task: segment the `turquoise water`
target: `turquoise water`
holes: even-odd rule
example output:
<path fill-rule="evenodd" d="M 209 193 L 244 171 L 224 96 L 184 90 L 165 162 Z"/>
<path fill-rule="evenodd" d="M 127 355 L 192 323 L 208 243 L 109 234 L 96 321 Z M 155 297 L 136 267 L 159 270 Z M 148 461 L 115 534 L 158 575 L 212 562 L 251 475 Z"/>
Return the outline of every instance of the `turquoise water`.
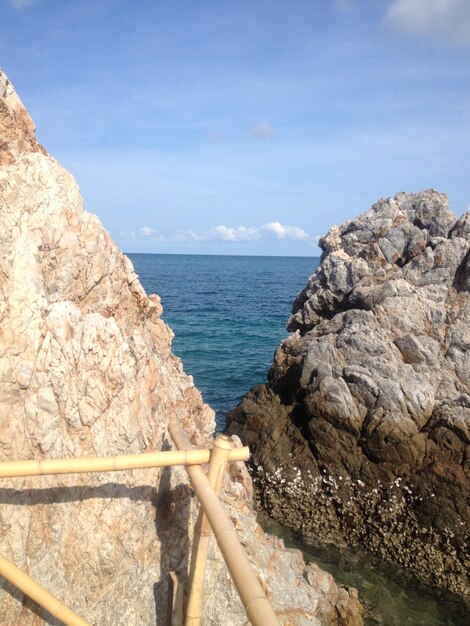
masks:
<path fill-rule="evenodd" d="M 225 413 L 236 405 L 243 395 L 256 384 L 265 382 L 275 349 L 286 335 L 285 325 L 291 310 L 291 304 L 297 292 L 301 290 L 318 265 L 318 258 L 294 257 L 268 257 L 128 254 L 147 293 L 159 293 L 163 306 L 163 317 L 175 334 L 172 351 L 183 359 L 185 372 L 192 375 L 205 400 L 215 410 L 218 428 L 223 430 Z"/>
<path fill-rule="evenodd" d="M 447 594 L 439 595 L 410 579 L 409 573 L 399 568 L 393 568 L 378 559 L 355 548 L 318 547 L 290 529 L 286 528 L 262 513 L 258 519 L 265 531 L 278 536 L 284 540 L 286 546 L 302 550 L 306 562 L 313 561 L 324 570 L 332 574 L 337 583 L 358 588 L 361 602 L 365 608 L 364 622 L 366 626 L 470 626 L 470 606 L 460 599 Z"/>
<path fill-rule="evenodd" d="M 275 349 L 286 335 L 285 324 L 290 313 L 292 300 L 316 268 L 319 258 L 254 257 L 128 254 L 147 293 L 159 293 L 164 307 L 163 317 L 175 333 L 173 351 L 183 359 L 185 371 L 192 375 L 205 400 L 216 410 L 219 430 L 224 427 L 224 414 L 236 405 L 242 396 L 254 385 L 265 382 Z M 286 544 L 303 550 L 306 560 L 313 560 L 324 569 L 331 572 L 338 582 L 358 588 L 362 602 L 368 607 L 365 626 L 470 626 L 469 610 L 462 602 L 450 597 L 437 597 L 409 581 L 405 572 L 391 567 L 358 550 L 338 550 L 314 547 L 291 531 L 262 515 L 262 523 L 267 530 L 284 538 Z"/>

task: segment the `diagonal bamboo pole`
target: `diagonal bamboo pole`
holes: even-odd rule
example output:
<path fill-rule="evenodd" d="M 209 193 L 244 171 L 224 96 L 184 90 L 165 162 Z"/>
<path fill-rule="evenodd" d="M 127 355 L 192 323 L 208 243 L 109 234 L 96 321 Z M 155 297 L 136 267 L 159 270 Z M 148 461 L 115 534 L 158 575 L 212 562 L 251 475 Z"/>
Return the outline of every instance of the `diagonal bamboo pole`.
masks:
<path fill-rule="evenodd" d="M 249 620 L 253 626 L 280 626 L 277 617 L 270 604 L 258 579 L 254 573 L 237 535 L 217 496 L 200 466 L 194 465 L 186 468 L 196 494 L 214 532 L 216 539 L 233 581 L 242 601 Z M 191 444 L 183 430 L 176 421 L 172 420 L 169 426 L 170 434 L 178 449 L 191 449 Z"/>
<path fill-rule="evenodd" d="M 67 626 L 91 626 L 62 603 L 49 592 L 37 583 L 24 572 L 4 557 L 0 555 L 0 575 L 2 576 L 54 616 Z"/>
<path fill-rule="evenodd" d="M 90 457 L 59 459 L 48 459 L 4 462 L 0 462 L 0 478 L 13 477 L 35 476 L 44 475 L 129 470 L 176 465 L 204 464 L 210 462 L 210 450 L 198 450 L 154 452 L 98 458 Z M 229 461 L 247 460 L 249 456 L 249 448 L 235 448 L 230 454 Z"/>
<path fill-rule="evenodd" d="M 189 578 L 189 595 L 185 615 L 185 626 L 199 626 L 202 610 L 202 603 L 204 580 L 209 542 L 212 531 L 209 522 L 201 507 L 195 527 Z M 218 434 L 215 440 L 211 455 L 208 476 L 208 480 L 217 495 L 222 487 L 225 470 L 229 456 L 234 444 L 229 436 Z"/>

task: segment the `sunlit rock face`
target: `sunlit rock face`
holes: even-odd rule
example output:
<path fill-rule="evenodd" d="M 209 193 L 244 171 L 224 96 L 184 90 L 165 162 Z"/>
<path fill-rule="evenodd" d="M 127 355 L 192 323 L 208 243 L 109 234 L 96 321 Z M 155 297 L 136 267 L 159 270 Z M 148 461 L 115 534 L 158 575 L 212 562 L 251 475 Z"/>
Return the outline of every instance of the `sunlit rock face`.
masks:
<path fill-rule="evenodd" d="M 334 228 L 319 242 L 323 252 L 320 265 L 294 303 L 288 329 L 294 332 L 278 347 L 267 385 L 252 389 L 229 417 L 229 432 L 237 432 L 254 450 L 254 472 L 261 501 L 275 517 L 321 541 L 357 543 L 389 560 L 410 568 L 423 580 L 469 595 L 470 453 L 470 212 L 459 219 L 449 210 L 446 196 L 433 190 L 415 194 L 404 193 L 378 202 L 360 217 Z"/>
<path fill-rule="evenodd" d="M 85 212 L 75 180 L 36 142 L 33 123 L 4 73 L 0 71 L 0 406 L 0 460 L 117 455 L 172 448 L 166 425 L 170 416 L 178 419 L 195 445 L 208 445 L 215 417 L 171 351 L 172 333 L 160 318 L 161 308 L 158 296 L 146 296 L 128 259 L 119 251 L 96 217 Z M 196 505 L 183 468 L 157 470 L 0 480 L 0 551 L 90 623 L 100 626 L 166 625 L 167 575 L 173 570 L 186 579 Z M 265 536 L 255 521 L 249 498 L 249 479 L 239 467 L 232 480 L 226 479 L 227 506 L 283 624 L 361 624 L 360 609 L 354 592 L 338 587 L 330 576 L 304 564 L 299 554 L 284 550 L 279 542 Z M 215 545 L 211 546 L 202 624 L 245 624 L 246 616 Z M 7 626 L 28 626 L 58 623 L 11 586 L 5 583 L 0 586 L 0 624 Z"/>

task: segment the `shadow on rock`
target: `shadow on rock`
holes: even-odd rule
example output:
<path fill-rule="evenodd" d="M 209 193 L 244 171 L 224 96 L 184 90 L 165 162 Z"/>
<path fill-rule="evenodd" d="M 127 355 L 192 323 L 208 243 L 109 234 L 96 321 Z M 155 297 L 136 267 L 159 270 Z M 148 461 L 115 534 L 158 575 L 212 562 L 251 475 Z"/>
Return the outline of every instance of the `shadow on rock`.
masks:
<path fill-rule="evenodd" d="M 157 535 L 161 546 L 161 577 L 154 587 L 154 592 L 156 607 L 157 626 L 166 626 L 170 623 L 169 618 L 169 578 L 170 572 L 175 572 L 182 585 L 186 585 L 188 574 L 190 551 L 191 547 L 189 535 L 189 529 L 191 510 L 192 491 L 187 484 L 179 484 L 172 488 L 171 483 L 171 467 L 166 467 L 162 471 L 159 489 L 154 502 L 156 509 L 156 517 L 155 522 Z"/>

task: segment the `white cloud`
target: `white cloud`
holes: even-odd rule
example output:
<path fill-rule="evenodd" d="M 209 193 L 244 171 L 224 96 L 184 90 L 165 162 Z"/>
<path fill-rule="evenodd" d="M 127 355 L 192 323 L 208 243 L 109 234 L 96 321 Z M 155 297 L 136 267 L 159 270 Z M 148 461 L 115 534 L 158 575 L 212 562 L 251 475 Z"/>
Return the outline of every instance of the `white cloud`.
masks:
<path fill-rule="evenodd" d="M 15 9 L 20 10 L 35 3 L 36 0 L 9 0 L 11 5 L 15 8 Z"/>
<path fill-rule="evenodd" d="M 284 239 L 305 240 L 309 238 L 308 233 L 303 229 L 299 227 L 295 226 L 288 225 L 284 225 L 277 221 L 273 221 L 262 226 L 263 230 L 273 233 L 277 239 Z"/>
<path fill-rule="evenodd" d="M 197 233 L 191 229 L 187 229 L 182 231 L 178 231 L 167 237 L 162 237 L 161 239 L 162 241 L 175 242 L 202 241 L 206 240 L 207 238 L 206 234 L 202 233 Z"/>
<path fill-rule="evenodd" d="M 181 230 L 165 235 L 150 226 L 143 226 L 136 230 L 119 231 L 119 239 L 135 242 L 139 241 L 146 242 L 175 243 L 202 242 L 246 242 L 271 239 L 282 240 L 294 240 L 301 241 L 315 246 L 318 241 L 318 237 L 311 236 L 303 229 L 297 226 L 285 225 L 276 220 L 261 226 L 241 226 L 233 227 L 221 224 L 206 230 L 196 231 L 189 229 Z"/>
<path fill-rule="evenodd" d="M 266 140 L 270 139 L 274 137 L 275 132 L 272 126 L 265 121 L 260 121 L 250 127 L 249 132 L 252 137 L 257 139 Z"/>
<path fill-rule="evenodd" d="M 139 234 L 143 237 L 153 237 L 158 234 L 158 231 L 148 226 L 142 226 L 139 230 Z"/>
<path fill-rule="evenodd" d="M 448 42 L 460 44 L 470 44 L 470 0 L 394 0 L 390 6 L 385 17 L 385 22 L 399 31 L 413 36 L 422 37 L 438 38 Z"/>
<path fill-rule="evenodd" d="M 260 235 L 257 229 L 253 227 L 240 226 L 235 228 L 222 225 L 218 225 L 209 232 L 215 236 L 215 237 L 224 241 L 252 241 L 260 238 Z"/>
<path fill-rule="evenodd" d="M 136 241 L 137 239 L 137 235 L 135 231 L 131 230 L 126 230 L 128 231 L 122 231 L 118 233 L 119 238 L 120 238 L 127 241 Z"/>

